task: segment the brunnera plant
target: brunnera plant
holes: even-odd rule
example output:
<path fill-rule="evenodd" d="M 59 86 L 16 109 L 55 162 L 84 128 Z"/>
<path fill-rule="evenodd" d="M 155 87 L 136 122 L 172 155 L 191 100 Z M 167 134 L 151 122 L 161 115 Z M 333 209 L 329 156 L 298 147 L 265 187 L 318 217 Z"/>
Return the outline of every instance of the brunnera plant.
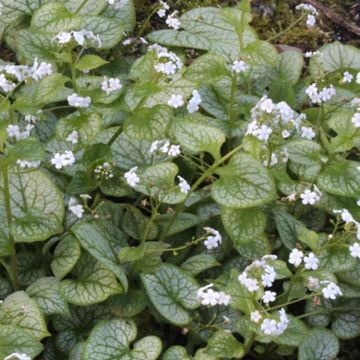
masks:
<path fill-rule="evenodd" d="M 0 232 L 0 359 L 143 360 L 262 358 L 271 355 L 273 359 L 325 360 L 337 357 L 340 339 L 350 339 L 360 335 L 360 160 L 360 50 L 337 42 L 305 54 L 293 48 L 279 53 L 272 43 L 259 39 L 251 25 L 250 1 L 244 0 L 233 8 L 196 8 L 180 16 L 161 0 L 149 13 L 170 28 L 144 35 L 141 29 L 135 33 L 135 10 L 132 0 L 1 0 L 1 23 L 2 39 L 13 52 L 17 63 L 3 61 L 0 68 L 1 101 L 0 208 L 3 220 Z M 317 9 L 300 3 L 298 20 L 316 27 Z"/>

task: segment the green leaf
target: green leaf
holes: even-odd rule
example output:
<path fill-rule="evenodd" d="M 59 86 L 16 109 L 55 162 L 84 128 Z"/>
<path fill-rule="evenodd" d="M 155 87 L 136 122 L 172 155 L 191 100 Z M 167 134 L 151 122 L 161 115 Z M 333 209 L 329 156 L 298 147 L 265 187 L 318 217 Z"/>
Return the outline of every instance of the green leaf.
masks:
<path fill-rule="evenodd" d="M 223 358 L 232 358 L 239 359 L 243 358 L 246 352 L 243 344 L 239 343 L 233 335 L 224 330 L 217 330 L 212 336 L 209 340 L 208 344 L 204 352 L 212 356 Z"/>
<path fill-rule="evenodd" d="M 175 325 L 180 326 L 185 326 L 192 320 L 187 310 L 188 309 L 194 309 L 199 306 L 199 300 L 197 296 L 198 287 L 194 279 L 178 268 L 176 266 L 168 264 L 162 264 L 154 274 L 145 274 L 141 275 L 141 278 L 148 296 L 155 308 L 166 320 Z"/>
<path fill-rule="evenodd" d="M 220 158 L 220 150 L 222 146 L 225 141 L 225 135 L 221 131 L 214 127 L 207 125 L 194 122 L 190 119 L 186 120 L 181 118 L 181 121 L 176 121 L 173 128 L 174 134 L 178 142 L 187 150 L 196 153 L 205 151 L 211 154 L 214 158 L 216 160 Z"/>
<path fill-rule="evenodd" d="M 66 300 L 70 303 L 82 306 L 99 303 L 107 299 L 111 295 L 123 292 L 122 291 L 122 287 L 118 283 L 113 273 L 89 255 L 84 253 L 76 265 L 72 272 L 76 279 L 63 280 L 60 284 L 62 293 L 63 293 Z"/>
<path fill-rule="evenodd" d="M 137 261 L 143 258 L 145 254 L 145 251 L 144 246 L 139 246 L 135 247 L 125 247 L 121 249 L 118 255 L 119 260 L 121 263 L 132 262 Z"/>
<path fill-rule="evenodd" d="M 344 45 L 337 41 L 330 44 L 325 45 L 319 49 L 321 56 L 319 57 L 312 58 L 310 62 L 310 73 L 314 79 L 322 78 L 326 73 L 330 73 L 339 70 L 344 70 L 348 68 L 351 68 L 355 70 L 360 71 L 360 50 L 353 46 L 348 45 Z"/>
<path fill-rule="evenodd" d="M 161 230 L 161 232 L 166 231 L 166 236 L 171 236 L 195 226 L 201 223 L 202 219 L 194 214 L 188 213 L 180 213 L 173 222 L 173 214 L 164 214 L 158 217 L 157 222 Z M 172 224 L 168 229 L 170 223 Z"/>
<path fill-rule="evenodd" d="M 85 72 L 96 69 L 108 63 L 109 62 L 96 55 L 89 54 L 82 57 L 77 63 L 75 67 L 79 70 Z"/>
<path fill-rule="evenodd" d="M 291 51 L 285 51 L 280 54 L 280 60 L 278 68 L 278 78 L 291 84 L 291 85 L 295 85 L 299 80 L 301 76 L 304 65 L 304 60 L 303 53 L 300 51 L 289 50 Z"/>
<path fill-rule="evenodd" d="M 34 358 L 41 353 L 43 349 L 43 345 L 28 331 L 19 326 L 11 325 L 0 325 L 0 358 L 4 359 L 6 357 L 10 354 L 16 352 L 20 353 L 24 353 L 33 358 Z"/>
<path fill-rule="evenodd" d="M 125 292 L 128 290 L 128 283 L 127 278 L 123 269 L 118 262 L 115 251 L 112 246 L 110 236 L 103 224 L 97 221 L 88 222 L 83 221 L 74 225 L 71 230 L 79 241 L 82 247 L 109 270 L 114 273 L 119 280 Z"/>
<path fill-rule="evenodd" d="M 177 346 L 172 346 L 166 350 L 166 351 L 163 356 L 162 360 L 191 360 L 187 353 L 186 349 L 184 347 L 176 345 Z"/>
<path fill-rule="evenodd" d="M 322 249 L 318 257 L 320 261 L 320 266 L 321 270 L 325 270 L 331 272 L 337 272 L 349 270 L 354 267 L 357 263 L 356 259 L 351 256 L 348 246 L 339 244 L 335 244 Z"/>
<path fill-rule="evenodd" d="M 124 317 L 129 318 L 141 313 L 145 308 L 148 304 L 146 296 L 144 292 L 140 290 L 130 289 L 127 293 L 113 296 L 108 299 L 107 304 L 112 313 L 118 317 L 122 318 Z"/>
<path fill-rule="evenodd" d="M 159 356 L 162 350 L 162 342 L 157 336 L 148 336 L 136 342 L 130 350 L 130 345 L 135 339 L 137 335 L 137 330 L 133 321 L 129 320 L 119 320 L 111 320 L 102 322 L 95 326 L 85 344 L 84 355 L 82 356 L 88 360 L 110 360 L 114 359 L 121 360 L 156 360 Z"/>
<path fill-rule="evenodd" d="M 65 5 L 69 11 L 73 12 L 73 13 L 77 12 L 79 15 L 83 15 L 87 16 L 92 15 L 97 15 L 103 12 L 104 10 L 107 6 L 108 5 L 106 0 L 87 0 L 84 4 L 84 0 L 65 0 Z"/>
<path fill-rule="evenodd" d="M 101 129 L 102 125 L 102 120 L 99 114 L 93 113 L 83 113 L 76 112 L 71 114 L 64 118 L 59 119 L 56 126 L 56 135 L 64 141 L 70 133 L 75 130 L 79 133 L 79 142 L 84 145 L 89 145 L 93 141 L 95 137 Z"/>
<path fill-rule="evenodd" d="M 14 23 L 22 17 L 25 16 L 31 16 L 34 10 L 41 6 L 44 1 L 40 0 L 3 0 L 2 3 L 1 16 L 1 20 L 8 24 Z"/>
<path fill-rule="evenodd" d="M 293 162 L 299 164 L 309 166 L 316 165 L 320 165 L 320 152 L 321 148 L 320 145 L 313 141 L 301 139 L 291 141 L 286 144 L 286 148 L 288 152 L 289 159 Z"/>
<path fill-rule="evenodd" d="M 339 342 L 336 336 L 330 330 L 324 329 L 313 329 L 308 335 L 301 343 L 299 347 L 299 351 L 298 360 L 327 360 L 336 358 L 337 355 L 340 349 Z"/>
<path fill-rule="evenodd" d="M 219 205 L 235 208 L 247 208 L 259 205 L 272 201 L 276 197 L 274 184 L 267 171 L 260 162 L 248 154 L 242 153 L 238 153 L 231 158 L 229 165 L 219 170 L 221 178 L 212 185 L 211 194 L 214 199 Z"/>
<path fill-rule="evenodd" d="M 138 240 L 142 240 L 144 238 L 145 230 L 150 222 L 150 218 L 146 217 L 141 211 L 134 206 L 128 205 L 125 213 L 122 220 L 122 228 L 125 233 L 134 238 Z M 147 240 L 151 240 L 155 238 L 158 233 L 158 226 L 154 223 L 150 225 L 147 236 Z"/>
<path fill-rule="evenodd" d="M 38 340 L 40 340 L 49 335 L 44 317 L 37 303 L 33 300 L 23 291 L 18 291 L 13 293 L 5 299 L 0 310 L 0 323 L 4 325 L 14 325 L 28 331 L 28 333 Z"/>
<path fill-rule="evenodd" d="M 195 276 L 208 269 L 211 268 L 222 265 L 211 255 L 207 254 L 200 254 L 191 257 L 181 264 L 180 268 L 187 273 L 192 276 Z"/>
<path fill-rule="evenodd" d="M 331 194 L 349 197 L 360 197 L 360 172 L 357 168 L 359 165 L 359 163 L 354 161 L 348 161 L 344 160 L 340 162 L 331 162 L 327 164 L 319 175 L 317 182 L 320 188 Z"/>
<path fill-rule="evenodd" d="M 10 229 L 11 233 L 14 238 L 15 242 L 33 242 L 46 240 L 49 237 L 62 231 L 62 223 L 64 215 L 64 204 L 62 196 L 57 188 L 46 174 L 39 170 L 24 172 L 17 172 L 15 170 L 9 174 L 10 205 L 12 210 L 13 218 Z M 0 185 L 0 209 L 4 210 L 3 215 L 5 217 L 3 183 L 1 180 Z M 6 224 L 3 224 L 3 231 L 6 231 Z"/>
<path fill-rule="evenodd" d="M 73 268 L 77 262 L 80 258 L 81 254 L 81 250 L 80 245 L 76 238 L 71 235 L 68 235 L 61 240 L 55 249 L 53 259 L 51 263 L 51 268 L 56 278 L 61 279 L 67 275 Z"/>
<path fill-rule="evenodd" d="M 37 140 L 33 138 L 29 138 L 27 139 L 21 140 L 14 144 L 7 144 L 7 155 L 15 164 L 18 159 L 30 161 L 45 160 L 46 156 L 44 145 Z"/>
<path fill-rule="evenodd" d="M 334 333 L 338 338 L 343 339 L 351 339 L 356 337 L 360 335 L 360 313 L 358 309 L 359 307 L 359 299 L 354 299 L 350 300 L 341 302 L 341 307 L 350 309 L 346 311 L 336 312 L 334 315 L 335 318 L 332 323 L 331 328 Z"/>
<path fill-rule="evenodd" d="M 236 247 L 241 247 L 242 244 L 251 242 L 257 238 L 263 237 L 265 236 L 266 218 L 265 214 L 261 210 L 256 208 L 242 209 L 236 209 L 223 207 L 221 210 L 221 218 L 226 231 L 233 241 Z"/>
<path fill-rule="evenodd" d="M 45 33 L 56 35 L 62 31 L 71 31 L 80 27 L 82 22 L 81 18 L 71 13 L 67 10 L 63 4 L 58 3 L 54 2 L 49 3 L 45 4 L 34 12 L 31 21 L 31 27 L 34 32 L 39 31 Z"/>
<path fill-rule="evenodd" d="M 38 304 L 45 315 L 62 314 L 68 314 L 69 312 L 68 306 L 60 291 L 60 283 L 56 278 L 52 277 L 43 277 L 28 287 L 26 291 L 30 297 L 34 299 Z"/>
<path fill-rule="evenodd" d="M 134 0 L 123 0 L 115 5 L 117 6 L 108 6 L 104 14 L 106 16 L 120 20 L 124 27 L 124 29 L 127 33 L 131 33 L 134 29 L 136 25 L 136 18 Z"/>
<path fill-rule="evenodd" d="M 181 192 L 179 187 L 175 183 L 175 178 L 178 173 L 178 167 L 174 164 L 170 162 L 162 162 L 137 171 L 140 181 L 134 188 L 135 190 L 167 204 L 175 204 L 183 202 L 186 199 L 187 195 Z"/>
<path fill-rule="evenodd" d="M 108 18 L 104 16 L 85 16 L 83 19 L 82 28 L 93 32 L 94 34 L 99 36 L 101 43 L 99 48 L 104 49 L 109 49 L 117 45 L 123 37 L 124 29 L 123 25 L 118 21 L 114 19 Z"/>
<path fill-rule="evenodd" d="M 256 32 L 247 24 L 251 19 L 251 15 L 246 13 L 244 14 L 239 10 L 234 8 L 230 9 L 220 9 L 213 7 L 205 7 L 191 10 L 181 16 L 180 19 L 183 30 L 179 31 L 173 30 L 164 30 L 156 31 L 147 36 L 149 40 L 167 46 L 186 47 L 209 51 L 221 55 L 228 61 L 233 61 L 239 58 L 241 50 L 241 45 L 246 46 L 257 39 Z"/>
<path fill-rule="evenodd" d="M 131 116 L 127 119 L 124 125 L 124 131 L 131 137 L 138 140 L 146 140 L 150 142 L 166 138 L 167 132 L 172 121 L 173 117 L 173 112 L 168 106 L 158 105 L 150 109 L 144 108 L 138 110 Z"/>

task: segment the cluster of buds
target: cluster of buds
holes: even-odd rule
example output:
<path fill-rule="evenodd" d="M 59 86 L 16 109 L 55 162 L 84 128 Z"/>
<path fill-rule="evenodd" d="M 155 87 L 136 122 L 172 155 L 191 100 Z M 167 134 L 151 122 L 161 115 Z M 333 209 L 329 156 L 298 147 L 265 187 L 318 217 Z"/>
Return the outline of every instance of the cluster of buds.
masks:
<path fill-rule="evenodd" d="M 94 169 L 95 177 L 98 181 L 100 179 L 104 179 L 108 180 L 113 178 L 114 176 L 112 169 L 112 165 L 108 162 L 105 162 L 101 165 L 99 165 Z"/>

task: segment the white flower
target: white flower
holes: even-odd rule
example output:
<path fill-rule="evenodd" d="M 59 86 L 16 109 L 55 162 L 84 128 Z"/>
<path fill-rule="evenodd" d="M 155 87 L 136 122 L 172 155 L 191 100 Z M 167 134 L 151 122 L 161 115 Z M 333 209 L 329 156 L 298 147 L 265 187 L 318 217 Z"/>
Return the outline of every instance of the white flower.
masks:
<path fill-rule="evenodd" d="M 315 255 L 315 254 L 311 252 L 311 253 L 308 254 L 308 256 L 305 256 L 304 259 L 305 268 L 309 270 L 317 270 L 318 268 L 319 260 Z"/>
<path fill-rule="evenodd" d="M 11 82 L 7 80 L 4 74 L 0 74 L 0 86 L 5 93 L 7 93 L 15 89 L 16 85 L 16 84 Z"/>
<path fill-rule="evenodd" d="M 266 113 L 271 113 L 274 109 L 274 104 L 272 100 L 268 98 L 264 98 L 263 101 L 261 101 L 259 106 L 262 111 Z"/>
<path fill-rule="evenodd" d="M 131 37 L 127 39 L 122 42 L 122 44 L 126 46 L 127 45 L 129 45 L 135 41 L 135 40 L 136 39 Z"/>
<path fill-rule="evenodd" d="M 328 299 L 335 300 L 338 295 L 342 296 L 342 293 L 340 289 L 335 283 L 331 282 L 329 282 L 327 286 L 322 289 L 322 291 L 324 298 Z"/>
<path fill-rule="evenodd" d="M 221 291 L 221 292 L 218 293 L 218 305 L 225 305 L 225 306 L 229 305 L 231 298 L 231 296 Z"/>
<path fill-rule="evenodd" d="M 357 128 L 359 128 L 360 126 L 360 113 L 355 113 L 352 118 L 351 121 L 353 125 Z"/>
<path fill-rule="evenodd" d="M 180 95 L 172 94 L 167 104 L 172 107 L 176 109 L 177 108 L 182 107 L 184 105 L 184 101 L 182 95 Z"/>
<path fill-rule="evenodd" d="M 288 138 L 290 136 L 290 132 L 287 130 L 283 130 L 281 134 L 284 139 Z"/>
<path fill-rule="evenodd" d="M 301 127 L 301 137 L 309 140 L 313 139 L 316 135 L 314 131 L 311 127 Z"/>
<path fill-rule="evenodd" d="M 264 271 L 265 269 L 265 273 L 261 276 L 262 281 L 262 285 L 265 287 L 271 287 L 276 278 L 276 273 L 274 267 L 267 265 L 266 264 Z"/>
<path fill-rule="evenodd" d="M 189 113 L 193 113 L 199 110 L 199 105 L 200 105 L 202 100 L 200 95 L 198 91 L 197 90 L 193 90 L 192 94 L 192 98 L 189 101 L 188 106 L 187 104 L 187 109 Z"/>
<path fill-rule="evenodd" d="M 105 93 L 109 95 L 110 94 L 113 92 L 115 92 L 121 90 L 122 86 L 122 85 L 119 79 L 115 78 L 109 78 L 105 77 L 102 83 L 101 88 Z"/>
<path fill-rule="evenodd" d="M 274 302 L 276 299 L 276 293 L 271 291 L 265 291 L 263 297 L 262 295 L 262 300 L 265 304 L 269 304 L 270 302 Z"/>
<path fill-rule="evenodd" d="M 178 12 L 179 11 L 174 11 L 172 14 L 168 15 L 167 19 L 166 20 L 166 24 L 171 28 L 177 30 L 181 27 L 181 23 L 179 19 L 176 17 Z"/>
<path fill-rule="evenodd" d="M 67 136 L 66 141 L 67 141 L 73 144 L 77 144 L 79 139 L 79 133 L 75 130 L 73 131 Z"/>
<path fill-rule="evenodd" d="M 350 253 L 352 257 L 356 258 L 360 258 L 360 245 L 359 243 L 355 243 L 349 247 Z"/>
<path fill-rule="evenodd" d="M 254 292 L 259 290 L 259 287 L 258 282 L 256 279 L 248 278 L 246 272 L 241 273 L 238 278 L 241 284 L 245 286 L 246 289 L 250 292 Z"/>
<path fill-rule="evenodd" d="M 309 14 L 307 17 L 306 24 L 309 27 L 314 27 L 316 23 L 316 17 L 313 15 Z"/>
<path fill-rule="evenodd" d="M 313 6 L 309 4 L 302 3 L 296 6 L 296 10 L 303 10 L 315 16 L 319 15 L 317 9 Z"/>
<path fill-rule="evenodd" d="M 320 200 L 320 196 L 315 192 L 308 189 L 306 189 L 300 196 L 301 199 L 303 204 L 306 205 L 308 204 L 313 205 L 318 201 Z"/>
<path fill-rule="evenodd" d="M 166 16 L 166 12 L 170 9 L 170 7 L 165 1 L 161 0 L 159 0 L 159 2 L 161 6 L 161 7 L 157 12 L 158 16 L 161 17 L 161 18 Z"/>
<path fill-rule="evenodd" d="M 41 162 L 40 160 L 36 161 L 29 161 L 18 159 L 16 163 L 20 168 L 38 168 L 40 166 Z"/>
<path fill-rule="evenodd" d="M 159 144 L 159 140 L 155 140 L 151 145 L 149 149 L 149 153 L 151 154 L 158 150 Z"/>
<path fill-rule="evenodd" d="M 203 293 L 201 301 L 201 304 L 205 306 L 210 305 L 210 306 L 214 306 L 218 304 L 218 292 L 215 291 L 211 289 L 208 289 L 207 291 Z"/>
<path fill-rule="evenodd" d="M 134 167 L 129 170 L 129 171 L 124 174 L 125 179 L 129 186 L 133 187 L 137 185 L 140 181 L 140 179 L 136 173 L 136 171 L 138 168 L 139 167 Z"/>
<path fill-rule="evenodd" d="M 58 44 L 66 44 L 71 41 L 72 37 L 72 33 L 70 32 L 60 32 L 60 33 L 56 35 L 55 39 L 60 43 Z"/>
<path fill-rule="evenodd" d="M 44 62 L 40 62 L 42 63 L 38 64 L 37 57 L 34 61 L 34 63 L 32 69 L 32 78 L 36 81 L 38 81 L 44 77 L 53 73 L 53 69 L 52 64 L 51 64 Z"/>
<path fill-rule="evenodd" d="M 81 218 L 82 218 L 84 213 L 84 209 L 82 205 L 77 203 L 76 199 L 72 198 L 70 198 L 69 203 L 69 209 L 76 217 Z"/>
<path fill-rule="evenodd" d="M 198 297 L 201 298 L 205 292 L 206 291 L 214 286 L 214 284 L 210 283 L 212 284 L 209 284 L 205 286 L 198 289 L 197 294 Z"/>
<path fill-rule="evenodd" d="M 8 135 L 11 139 L 13 137 L 18 138 L 20 135 L 20 129 L 18 125 L 14 125 L 10 124 L 9 126 L 8 124 L 7 131 Z"/>
<path fill-rule="evenodd" d="M 345 72 L 344 72 L 343 76 L 342 83 L 351 83 L 353 79 L 353 75 L 351 74 L 347 71 Z"/>
<path fill-rule="evenodd" d="M 180 189 L 181 193 L 187 194 L 190 190 L 191 188 L 187 181 L 183 178 L 181 176 L 177 176 L 177 177 L 179 181 L 179 185 L 178 185 Z"/>
<path fill-rule="evenodd" d="M 204 229 L 207 233 L 209 235 L 207 238 L 204 242 L 204 244 L 208 250 L 210 250 L 216 248 L 221 244 L 222 240 L 220 233 L 216 230 L 210 227 L 204 227 Z"/>
<path fill-rule="evenodd" d="M 171 157 L 175 157 L 179 155 L 181 153 L 180 146 L 181 145 L 171 145 L 168 151 L 168 155 Z"/>
<path fill-rule="evenodd" d="M 308 51 L 310 52 L 305 52 L 304 57 L 306 58 L 310 58 L 318 56 L 319 56 L 322 54 L 318 51 L 314 51 L 316 52 Z"/>
<path fill-rule="evenodd" d="M 259 311 L 256 310 L 250 313 L 250 317 L 251 321 L 258 324 L 262 318 L 262 316 Z"/>
<path fill-rule="evenodd" d="M 4 358 L 3 360 L 31 360 L 31 357 L 24 353 L 20 353 L 14 352 L 16 353 L 12 353 Z"/>
<path fill-rule="evenodd" d="M 54 165 L 56 169 L 62 169 L 63 167 L 72 165 L 75 161 L 76 160 L 72 152 L 73 151 L 66 151 L 62 154 L 58 153 L 57 152 L 51 160 L 51 164 L 53 164 Z"/>
<path fill-rule="evenodd" d="M 232 70 L 236 73 L 240 73 L 248 71 L 249 67 L 245 62 L 240 60 L 236 60 L 232 65 Z"/>
<path fill-rule="evenodd" d="M 296 267 L 300 266 L 300 265 L 302 262 L 304 256 L 303 252 L 297 249 L 293 249 L 289 255 L 289 259 L 288 262 Z"/>
<path fill-rule="evenodd" d="M 314 103 L 317 102 L 318 90 L 316 83 L 312 83 L 305 91 L 305 92 L 308 96 Z M 314 100 L 316 101 L 313 101 Z"/>
<path fill-rule="evenodd" d="M 278 323 L 273 319 L 266 319 L 262 322 L 261 327 L 261 331 L 266 335 L 275 335 L 277 331 L 277 327 Z"/>
<path fill-rule="evenodd" d="M 343 221 L 347 224 L 355 222 L 355 221 L 353 217 L 350 212 L 347 209 L 337 210 L 336 209 L 332 211 L 336 214 L 340 214 L 341 217 Z"/>
<path fill-rule="evenodd" d="M 70 106 L 81 108 L 86 108 L 90 106 L 91 102 L 91 98 L 87 96 L 88 97 L 82 97 L 75 93 L 71 94 L 73 95 L 68 96 L 68 98 L 67 99 Z"/>
<path fill-rule="evenodd" d="M 265 125 L 262 125 L 256 133 L 256 135 L 255 135 L 259 140 L 267 142 L 272 132 L 272 129 L 269 127 Z"/>
<path fill-rule="evenodd" d="M 308 279 L 308 283 L 307 285 L 310 291 L 312 291 L 316 290 L 320 287 L 320 283 L 319 279 L 315 278 L 311 276 Z"/>
<path fill-rule="evenodd" d="M 276 165 L 277 163 L 278 165 L 278 158 L 276 154 L 277 153 L 272 153 L 271 155 L 271 159 L 269 165 L 271 167 Z M 263 163 L 264 166 L 267 166 L 268 164 L 268 160 L 264 160 Z"/>
<path fill-rule="evenodd" d="M 356 83 L 359 84 L 360 84 L 360 72 L 358 73 L 357 74 L 356 79 Z"/>

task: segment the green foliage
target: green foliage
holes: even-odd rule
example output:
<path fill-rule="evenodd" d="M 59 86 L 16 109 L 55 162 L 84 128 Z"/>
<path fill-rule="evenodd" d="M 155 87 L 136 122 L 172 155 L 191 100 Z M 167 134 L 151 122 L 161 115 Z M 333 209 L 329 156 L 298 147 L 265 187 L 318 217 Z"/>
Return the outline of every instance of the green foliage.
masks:
<path fill-rule="evenodd" d="M 3 221 L 0 230 L 0 358 L 11 359 L 22 353 L 30 359 L 61 360 L 182 360 L 259 359 L 271 355 L 271 359 L 329 360 L 339 356 L 340 340 L 359 337 L 360 259 L 360 167 L 359 163 L 360 127 L 360 49 L 336 42 L 324 46 L 308 60 L 299 49 L 278 47 L 260 37 L 253 26 L 250 0 L 243 0 L 233 7 L 214 7 L 214 0 L 196 1 L 197 6 L 177 14 L 160 1 L 141 6 L 134 1 L 78 0 L 46 1 L 32 0 L 2 0 L 0 26 L 5 46 L 12 50 L 16 64 L 4 60 L 0 69 L 0 211 Z M 300 12 L 288 30 L 274 36 L 281 39 L 294 28 L 303 28 L 308 14 Z M 156 25 L 156 30 L 146 34 L 149 24 L 162 24 L 161 10 L 165 11 L 169 30 Z M 135 7 L 140 18 L 149 10 L 149 18 L 143 25 L 136 22 Z M 185 4 L 171 0 L 168 5 L 181 8 Z M 289 9 L 289 4 L 282 4 L 278 11 Z"/>

